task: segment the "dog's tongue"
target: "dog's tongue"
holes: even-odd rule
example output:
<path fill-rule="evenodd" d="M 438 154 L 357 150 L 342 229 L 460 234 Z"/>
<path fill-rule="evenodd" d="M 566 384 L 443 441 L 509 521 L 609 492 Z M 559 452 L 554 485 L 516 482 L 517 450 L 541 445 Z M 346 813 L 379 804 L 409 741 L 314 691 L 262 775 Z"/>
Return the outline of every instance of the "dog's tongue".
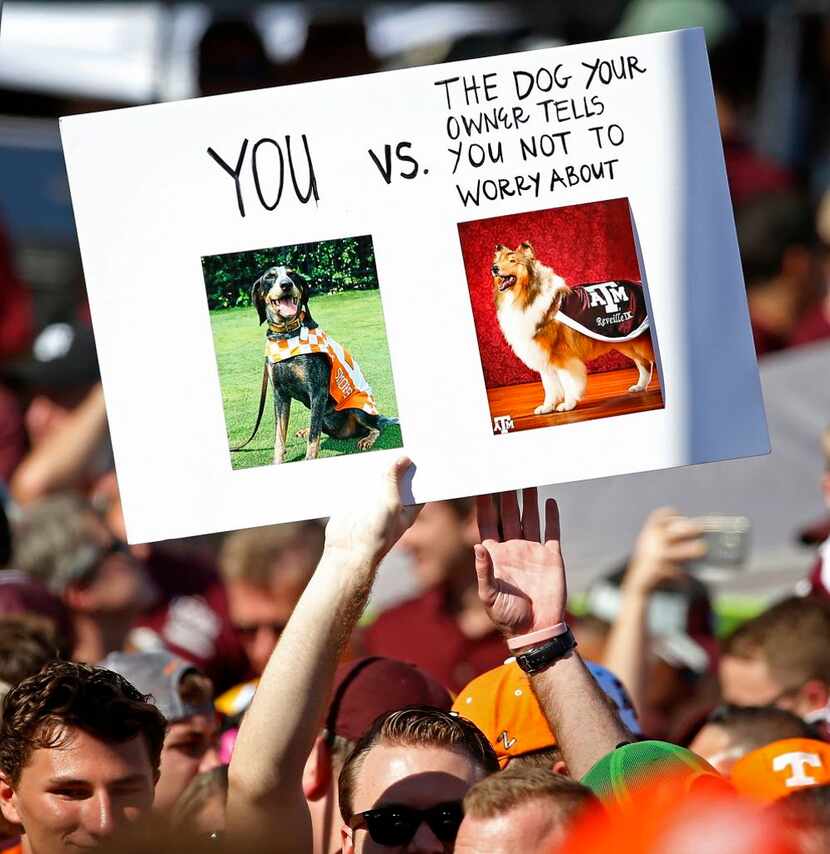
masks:
<path fill-rule="evenodd" d="M 282 298 L 278 301 L 279 309 L 279 314 L 284 317 L 292 317 L 296 315 L 297 311 L 297 305 L 292 299 L 285 297 L 287 298 Z"/>

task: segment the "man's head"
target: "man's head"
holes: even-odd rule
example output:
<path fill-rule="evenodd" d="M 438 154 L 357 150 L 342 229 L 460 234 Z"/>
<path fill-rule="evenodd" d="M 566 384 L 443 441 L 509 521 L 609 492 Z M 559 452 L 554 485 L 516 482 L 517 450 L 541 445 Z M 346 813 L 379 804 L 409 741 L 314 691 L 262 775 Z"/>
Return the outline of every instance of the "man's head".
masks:
<path fill-rule="evenodd" d="M 323 543 L 323 529 L 317 521 L 310 521 L 238 531 L 228 536 L 223 545 L 220 557 L 220 567 L 227 592 L 230 616 L 253 669 L 258 674 L 262 673 L 273 649 L 320 557 Z"/>
<path fill-rule="evenodd" d="M 168 722 L 168 726 L 161 754 L 160 773 L 155 793 L 154 810 L 162 814 L 172 809 L 181 793 L 198 773 L 211 770 L 219 764 L 216 749 L 217 724 L 212 704 L 213 694 L 211 681 L 190 664 L 164 651 L 130 654 L 112 653 L 101 662 L 101 666 L 120 674 L 142 692 L 150 696 Z"/>
<path fill-rule="evenodd" d="M 781 818 L 797 841 L 799 854 L 825 854 L 830 848 L 830 784 L 819 786 L 814 786 L 800 789 L 777 801 L 770 809 L 773 814 Z"/>
<path fill-rule="evenodd" d="M 749 752 L 775 741 L 792 738 L 813 738 L 814 734 L 810 725 L 793 713 L 773 706 L 747 707 L 724 705 L 714 711 L 689 746 L 692 751 L 703 758 L 722 774 L 727 775 L 736 762 Z"/>
<path fill-rule="evenodd" d="M 39 672 L 45 664 L 60 657 L 59 648 L 60 642 L 50 621 L 36 616 L 22 614 L 16 616 L 0 617 L 0 698 L 4 697 L 9 690 L 24 679 Z"/>
<path fill-rule="evenodd" d="M 399 546 L 413 558 L 415 571 L 422 587 L 426 588 L 459 577 L 475 579 L 472 573 L 473 547 L 479 540 L 474 499 L 458 499 L 427 503 L 415 522 L 400 539 Z"/>
<path fill-rule="evenodd" d="M 344 854 L 355 852 L 442 852 L 451 850 L 463 814 L 462 801 L 468 789 L 475 783 L 498 770 L 498 761 L 486 737 L 470 722 L 455 714 L 426 707 L 410 707 L 381 716 L 359 740 L 343 767 L 339 780 L 340 810 L 344 825 L 342 832 Z"/>
<path fill-rule="evenodd" d="M 773 284 L 782 285 L 794 291 L 801 292 L 802 299 L 806 301 L 815 296 L 818 282 L 817 263 L 814 253 L 816 242 L 815 227 L 809 204 L 802 196 L 795 192 L 769 192 L 758 194 L 745 202 L 736 209 L 736 225 L 747 289 Z"/>
<path fill-rule="evenodd" d="M 46 498 L 26 509 L 14 531 L 14 561 L 18 569 L 41 582 L 62 599 L 73 613 L 97 617 L 122 617 L 127 628 L 130 619 L 150 602 L 152 594 L 149 580 L 141 565 L 133 558 L 125 545 L 113 536 L 90 504 L 77 494 L 66 493 Z"/>
<path fill-rule="evenodd" d="M 0 809 L 7 821 L 22 826 L 30 853 L 45 854 L 98 846 L 150 811 L 165 730 L 165 718 L 149 700 L 119 675 L 103 669 L 67 662 L 53 662 L 12 689 L 5 698 L 0 726 Z"/>
<path fill-rule="evenodd" d="M 464 819 L 458 834 L 455 849 L 456 854 L 548 854 L 562 841 L 572 820 L 588 807 L 599 808 L 599 801 L 589 789 L 572 779 L 541 769 L 515 768 L 511 765 L 509 769 L 486 778 L 472 787 L 464 798 Z"/>
<path fill-rule="evenodd" d="M 808 720 L 820 715 L 830 701 L 830 606 L 814 599 L 791 597 L 773 606 L 757 617 L 742 625 L 725 641 L 720 666 L 721 689 L 725 702 L 746 706 L 772 705 L 789 710 Z"/>
<path fill-rule="evenodd" d="M 303 778 L 303 788 L 308 804 L 314 829 L 315 849 L 327 852 L 337 850 L 341 846 L 337 783 L 338 777 L 347 758 L 360 738 L 380 715 L 409 706 L 428 706 L 449 712 L 452 700 L 446 689 L 425 673 L 412 665 L 393 659 L 381 657 L 365 657 L 340 665 L 336 674 L 330 702 L 323 723 L 323 727 L 306 762 Z"/>

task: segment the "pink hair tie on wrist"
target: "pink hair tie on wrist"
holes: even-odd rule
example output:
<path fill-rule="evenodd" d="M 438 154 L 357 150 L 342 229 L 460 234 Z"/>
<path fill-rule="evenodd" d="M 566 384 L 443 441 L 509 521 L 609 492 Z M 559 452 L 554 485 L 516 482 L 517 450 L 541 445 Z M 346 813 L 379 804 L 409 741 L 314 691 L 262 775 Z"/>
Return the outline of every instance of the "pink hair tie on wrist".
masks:
<path fill-rule="evenodd" d="M 510 650 L 514 651 L 524 647 L 540 643 L 563 634 L 568 630 L 566 623 L 561 622 L 550 627 L 519 636 L 508 639 L 507 643 Z"/>

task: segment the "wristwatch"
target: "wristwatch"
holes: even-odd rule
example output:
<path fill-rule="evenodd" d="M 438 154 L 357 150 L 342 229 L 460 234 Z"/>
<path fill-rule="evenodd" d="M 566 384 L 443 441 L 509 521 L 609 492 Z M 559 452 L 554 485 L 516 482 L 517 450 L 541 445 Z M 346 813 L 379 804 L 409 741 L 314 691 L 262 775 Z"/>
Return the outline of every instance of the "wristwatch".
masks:
<path fill-rule="evenodd" d="M 529 675 L 533 675 L 543 670 L 572 651 L 578 645 L 570 629 L 567 629 L 564 633 L 557 636 L 516 656 L 516 662 L 521 669 Z"/>

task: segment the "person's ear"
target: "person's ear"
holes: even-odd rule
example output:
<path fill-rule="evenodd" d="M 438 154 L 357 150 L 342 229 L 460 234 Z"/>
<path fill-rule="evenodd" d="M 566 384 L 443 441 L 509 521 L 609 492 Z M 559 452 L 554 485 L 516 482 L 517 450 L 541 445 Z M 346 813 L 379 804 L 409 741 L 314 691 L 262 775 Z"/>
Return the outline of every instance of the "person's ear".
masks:
<path fill-rule="evenodd" d="M 782 257 L 781 266 L 781 270 L 783 274 L 799 282 L 810 276 L 813 269 L 813 260 L 811 251 L 807 247 L 799 245 L 791 245 L 785 250 Z"/>
<path fill-rule="evenodd" d="M 70 611 L 84 612 L 89 611 L 93 603 L 94 596 L 89 587 L 71 583 L 63 591 L 62 597 L 66 605 Z"/>
<path fill-rule="evenodd" d="M 17 796 L 13 786 L 5 774 L 0 774 L 0 811 L 5 821 L 17 826 L 22 826 L 22 821 L 17 808 Z"/>
<path fill-rule="evenodd" d="M 812 679 L 805 683 L 801 688 L 798 693 L 795 706 L 797 714 L 804 716 L 808 714 L 822 709 L 826 707 L 830 701 L 830 689 L 826 683 L 818 679 Z"/>
<path fill-rule="evenodd" d="M 354 844 L 354 839 L 353 837 L 354 831 L 350 831 L 345 825 L 341 825 L 342 854 L 354 854 L 355 849 Z"/>
<path fill-rule="evenodd" d="M 318 734 L 304 768 L 302 780 L 302 786 L 304 794 L 307 800 L 314 801 L 321 799 L 327 794 L 332 783 L 333 774 L 332 769 L 332 758 L 331 747 L 322 736 Z"/>
<path fill-rule="evenodd" d="M 250 294 L 252 304 L 256 309 L 258 316 L 260 325 L 266 320 L 265 299 L 261 286 L 265 273 L 252 284 Z"/>

